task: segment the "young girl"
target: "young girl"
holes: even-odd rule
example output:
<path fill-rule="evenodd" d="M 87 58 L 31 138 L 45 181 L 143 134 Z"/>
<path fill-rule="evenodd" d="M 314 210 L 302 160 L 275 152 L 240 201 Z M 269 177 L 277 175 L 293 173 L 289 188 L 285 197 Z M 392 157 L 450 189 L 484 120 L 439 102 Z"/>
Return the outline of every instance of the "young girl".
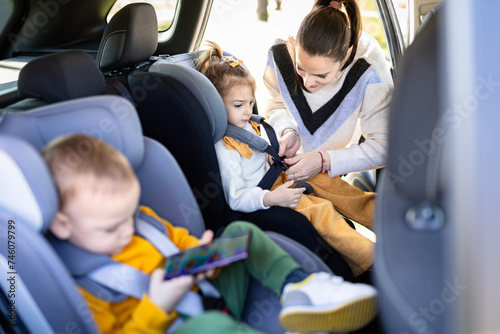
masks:
<path fill-rule="evenodd" d="M 294 180 L 288 180 L 283 172 L 270 190 L 264 190 L 257 186 L 269 167 L 265 153 L 252 151 L 247 145 L 229 137 L 225 137 L 215 144 L 226 201 L 234 211 L 251 212 L 277 206 L 292 208 L 305 215 L 324 239 L 343 256 L 356 277 L 371 266 L 373 255 L 373 243 L 346 224 L 342 215 L 367 225 L 371 224 L 374 204 L 374 193 L 365 193 L 342 180 L 338 177 L 332 178 L 325 173 L 318 174 L 310 183 L 313 188 L 315 196 L 303 195 L 305 188 L 294 188 Z M 255 102 L 255 81 L 242 62 L 231 57 L 223 56 L 221 48 L 215 43 L 209 42 L 210 48 L 201 54 L 197 62 L 197 69 L 204 73 L 214 85 L 223 99 L 228 115 L 228 122 L 237 127 L 259 134 L 255 123 L 249 122 Z"/>
<path fill-rule="evenodd" d="M 325 169 L 332 177 L 348 173 L 379 168 L 385 166 L 387 154 L 388 109 L 392 93 L 393 85 L 388 63 L 378 42 L 372 37 L 361 30 L 361 16 L 356 0 L 316 0 L 313 8 L 300 25 L 296 38 L 278 42 L 270 49 L 263 79 L 272 97 L 265 115 L 280 139 L 280 154 L 289 158 L 284 161 L 291 166 L 286 172 L 287 176 L 294 176 L 294 180 L 307 180 Z M 365 140 L 359 145 L 361 134 Z M 296 155 L 300 147 L 303 154 Z"/>

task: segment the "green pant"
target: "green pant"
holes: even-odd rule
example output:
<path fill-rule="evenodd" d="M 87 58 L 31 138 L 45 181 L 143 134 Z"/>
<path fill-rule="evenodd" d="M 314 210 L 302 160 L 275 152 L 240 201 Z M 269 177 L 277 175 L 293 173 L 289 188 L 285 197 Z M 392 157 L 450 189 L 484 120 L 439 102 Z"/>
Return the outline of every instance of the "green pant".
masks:
<path fill-rule="evenodd" d="M 241 235 L 248 230 L 252 230 L 252 235 L 250 245 L 249 257 L 242 261 L 236 262 L 227 267 L 222 268 L 221 272 L 212 282 L 222 295 L 232 317 L 217 311 L 209 311 L 200 316 L 190 319 L 177 330 L 175 334 L 188 333 L 210 333 L 225 334 L 239 333 L 243 334 L 252 333 L 261 333 L 238 321 L 242 315 L 251 277 L 255 279 L 278 295 L 280 295 L 286 277 L 294 270 L 300 268 L 299 264 L 287 253 L 254 224 L 243 222 L 232 222 L 223 232 L 222 237 L 228 237 L 234 235 Z"/>

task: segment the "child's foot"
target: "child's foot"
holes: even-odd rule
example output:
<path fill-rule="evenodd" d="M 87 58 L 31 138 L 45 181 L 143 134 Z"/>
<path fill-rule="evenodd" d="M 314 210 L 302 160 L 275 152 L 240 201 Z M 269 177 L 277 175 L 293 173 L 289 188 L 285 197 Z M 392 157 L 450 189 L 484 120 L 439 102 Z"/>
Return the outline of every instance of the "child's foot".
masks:
<path fill-rule="evenodd" d="M 281 298 L 283 307 L 280 313 L 280 322 L 285 330 L 293 332 L 317 332 L 321 331 L 334 332 L 342 332 L 356 330 L 365 326 L 374 318 L 377 312 L 377 292 L 375 288 L 366 284 L 345 282 L 341 277 L 322 272 L 312 274 L 302 282 L 286 284 Z"/>

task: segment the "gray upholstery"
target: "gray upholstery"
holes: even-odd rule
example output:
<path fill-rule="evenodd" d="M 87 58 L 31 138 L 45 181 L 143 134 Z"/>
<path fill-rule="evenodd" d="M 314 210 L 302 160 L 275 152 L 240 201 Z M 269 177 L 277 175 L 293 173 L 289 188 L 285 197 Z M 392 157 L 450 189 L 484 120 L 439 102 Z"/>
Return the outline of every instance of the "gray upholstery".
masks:
<path fill-rule="evenodd" d="M 138 63 L 149 59 L 154 53 L 158 45 L 158 27 L 156 13 L 153 7 L 147 3 L 133 3 L 124 7 L 115 14 L 108 24 L 105 30 L 98 50 L 97 61 L 99 68 L 103 71 L 109 71 L 132 66 Z"/>
<path fill-rule="evenodd" d="M 434 140 L 436 134 L 443 129 L 439 123 L 441 104 L 439 98 L 441 89 L 439 71 L 442 67 L 439 49 L 441 11 L 437 11 L 419 33 L 407 50 L 398 71 L 391 108 L 388 164 L 379 183 L 376 213 L 374 226 L 377 237 L 374 272 L 379 295 L 381 314 L 387 333 L 447 333 L 445 326 L 448 313 L 452 308 L 450 302 L 436 313 L 436 302 L 449 301 L 444 295 L 453 279 L 445 271 L 450 254 L 446 254 L 445 246 L 450 237 L 450 223 L 443 214 L 444 210 L 443 196 L 445 188 L 437 179 L 440 157 L 440 146 L 445 140 Z M 430 318 L 423 312 L 431 308 Z"/>
<path fill-rule="evenodd" d="M 31 333 L 66 332 L 68 323 L 72 324 L 72 330 L 85 333 L 99 333 L 92 319 L 88 315 L 90 311 L 76 288 L 69 273 L 42 234 L 51 222 L 57 209 L 57 195 L 48 170 L 40 155 L 32 146 L 18 138 L 0 134 L 0 164 L 2 168 L 0 179 L 3 188 L 0 197 L 0 226 L 6 240 L 9 235 L 15 236 L 8 245 L 16 245 L 12 248 L 7 246 L 7 241 L 0 250 L 0 266 L 8 278 L 14 277 L 15 285 L 15 311 L 17 323 L 15 328 Z M 4 295 L 8 296 L 11 289 L 10 281 L 3 279 L 0 285 Z M 13 259 L 9 249 L 16 251 Z"/>
<path fill-rule="evenodd" d="M 67 100 L 95 95 L 103 94 L 105 90 L 104 78 L 96 65 L 94 60 L 88 53 L 78 50 L 72 50 L 43 56 L 33 60 L 26 64 L 20 72 L 18 82 L 18 89 L 20 97 L 25 98 L 34 98 L 49 103 L 55 103 Z"/>
<path fill-rule="evenodd" d="M 45 164 L 40 162 L 39 154 L 28 144 L 13 137 L 2 136 L 0 147 L 0 164 L 2 167 L 2 172 L 0 172 L 0 183 L 2 187 L 0 194 L 0 209 L 2 213 L 8 216 L 15 217 L 29 225 L 35 230 L 45 232 L 52 220 L 58 206 L 58 201 L 55 189 L 51 181 L 47 176 L 49 173 Z"/>
<path fill-rule="evenodd" d="M 42 149 L 49 141 L 61 135 L 72 133 L 86 133 L 104 140 L 123 153 L 128 159 L 138 175 L 140 182 L 144 184 L 141 194 L 141 203 L 154 209 L 158 214 L 176 225 L 188 227 L 194 235 L 200 236 L 204 229 L 204 224 L 196 202 L 193 195 L 188 191 L 175 191 L 179 189 L 189 189 L 186 179 L 171 154 L 163 147 L 152 140 L 143 137 L 141 126 L 134 108 L 126 99 L 116 96 L 98 96 L 68 101 L 39 108 L 26 112 L 7 112 L 0 124 L 0 134 L 9 134 L 24 138 L 38 149 Z M 162 175 L 158 174 L 158 165 L 162 166 Z"/>

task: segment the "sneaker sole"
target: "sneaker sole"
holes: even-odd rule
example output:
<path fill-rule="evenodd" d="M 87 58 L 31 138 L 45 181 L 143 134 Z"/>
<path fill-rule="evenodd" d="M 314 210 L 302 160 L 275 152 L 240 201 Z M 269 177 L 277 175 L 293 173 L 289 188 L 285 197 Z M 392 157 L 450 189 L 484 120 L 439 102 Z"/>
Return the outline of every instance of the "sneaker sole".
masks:
<path fill-rule="evenodd" d="M 310 308 L 300 307 L 280 314 L 280 323 L 285 330 L 293 332 L 317 332 L 321 331 L 336 332 L 343 332 L 356 330 L 366 326 L 369 322 L 373 320 L 377 312 L 377 296 L 372 296 L 363 298 L 342 306 L 336 309 L 326 311 L 318 312 Z"/>

